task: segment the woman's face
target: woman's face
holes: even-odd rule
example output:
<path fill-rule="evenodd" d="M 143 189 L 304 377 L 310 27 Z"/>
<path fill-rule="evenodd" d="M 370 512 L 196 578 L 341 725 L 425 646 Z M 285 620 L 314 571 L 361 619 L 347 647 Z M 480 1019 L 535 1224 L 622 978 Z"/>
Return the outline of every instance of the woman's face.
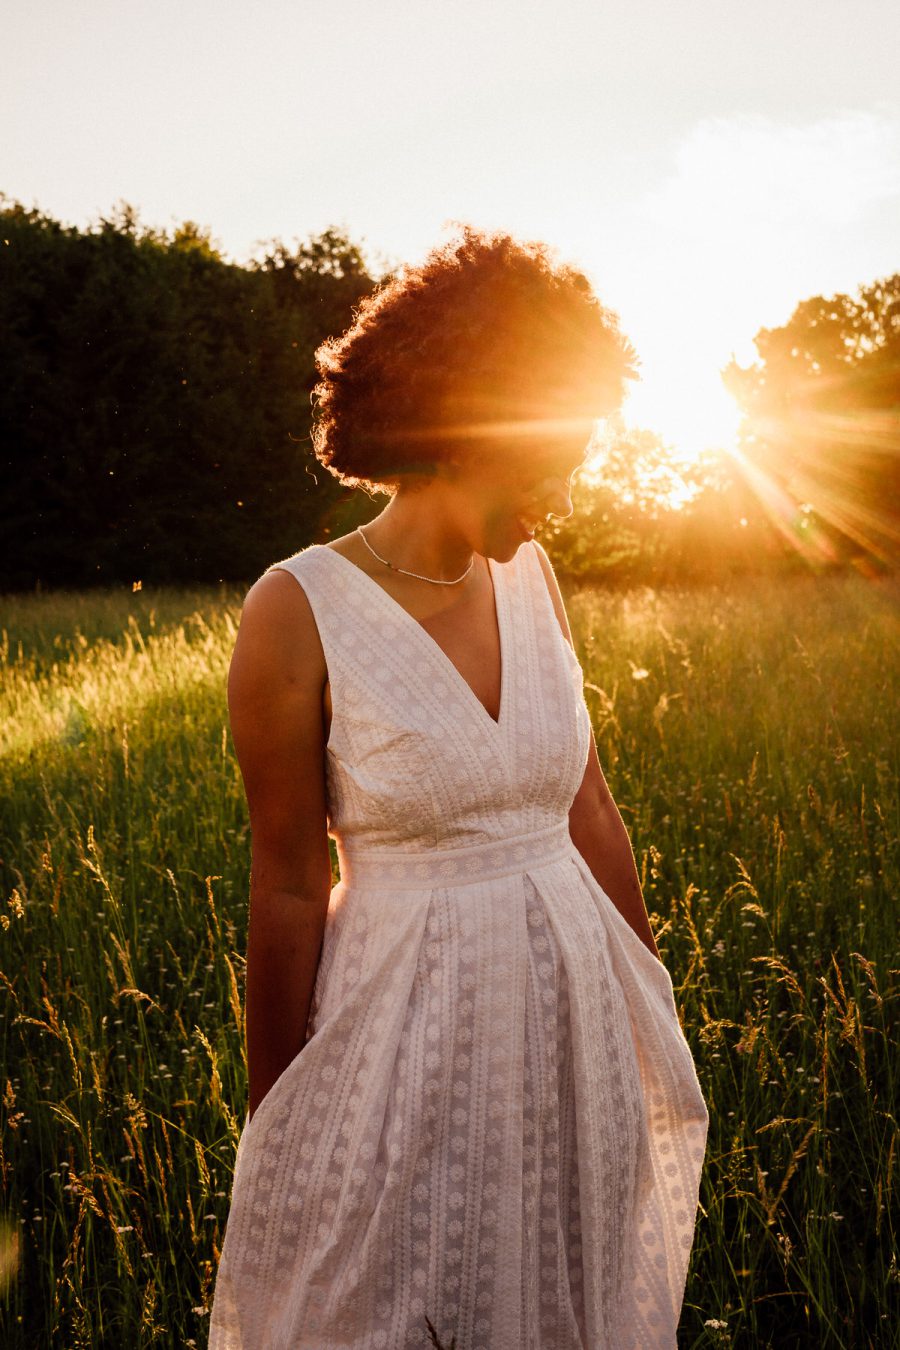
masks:
<path fill-rule="evenodd" d="M 533 538 L 535 527 L 550 516 L 564 518 L 572 514 L 571 486 L 576 470 L 584 463 L 593 427 L 587 423 L 584 428 L 547 443 L 537 443 L 531 451 L 516 451 L 508 456 L 486 459 L 463 466 L 454 479 L 454 496 L 458 504 L 458 521 L 475 551 L 501 562 L 511 560 L 522 543 Z"/>

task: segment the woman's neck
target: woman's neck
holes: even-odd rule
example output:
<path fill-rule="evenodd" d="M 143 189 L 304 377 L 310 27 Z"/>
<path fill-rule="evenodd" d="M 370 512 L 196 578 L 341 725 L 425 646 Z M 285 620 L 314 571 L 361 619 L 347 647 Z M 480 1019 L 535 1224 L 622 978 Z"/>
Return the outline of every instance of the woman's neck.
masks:
<path fill-rule="evenodd" d="M 381 555 L 394 566 L 415 571 L 436 579 L 448 579 L 460 575 L 472 559 L 473 547 L 454 517 L 444 492 L 436 486 L 429 485 L 412 492 L 398 491 L 381 513 L 364 527 L 367 537 Z"/>

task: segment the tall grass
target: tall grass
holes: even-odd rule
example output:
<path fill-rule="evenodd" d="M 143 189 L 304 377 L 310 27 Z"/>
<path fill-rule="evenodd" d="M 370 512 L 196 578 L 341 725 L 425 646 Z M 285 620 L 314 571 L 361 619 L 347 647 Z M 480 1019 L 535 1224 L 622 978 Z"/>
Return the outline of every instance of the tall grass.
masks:
<path fill-rule="evenodd" d="M 747 582 L 727 590 L 580 592 L 568 597 L 605 773 L 631 833 L 653 921 L 711 1112 L 711 1128 L 680 1340 L 681 1345 L 882 1347 L 900 1344 L 900 1272 L 897 1255 L 898 907 L 898 583 L 847 579 Z M 242 1030 L 249 841 L 241 784 L 227 730 L 223 684 L 240 605 L 239 591 L 132 593 L 7 598 L 0 642 L 0 996 L 3 1008 L 0 1281 L 5 1281 L 0 1338 L 9 1347 L 203 1345 L 247 1092 Z"/>

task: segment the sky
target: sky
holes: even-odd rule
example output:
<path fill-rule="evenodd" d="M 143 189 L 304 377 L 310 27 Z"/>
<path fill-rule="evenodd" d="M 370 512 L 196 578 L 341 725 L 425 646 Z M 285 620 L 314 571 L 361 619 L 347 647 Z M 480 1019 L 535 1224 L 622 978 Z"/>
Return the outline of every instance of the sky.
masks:
<path fill-rule="evenodd" d="M 0 193 L 83 228 L 126 200 L 146 225 L 171 229 L 188 219 L 208 228 L 227 257 L 243 263 L 274 237 L 292 244 L 335 224 L 361 245 L 375 268 L 419 258 L 459 220 L 545 241 L 585 270 L 639 352 L 642 377 L 625 406 L 629 422 L 654 429 L 688 455 L 732 437 L 736 418 L 718 374 L 733 354 L 744 364 L 753 358 L 756 331 L 785 322 L 803 297 L 849 290 L 900 270 L 900 5 L 894 0 L 448 0 L 259 0 L 47 1 L 7 7 L 0 50 Z"/>

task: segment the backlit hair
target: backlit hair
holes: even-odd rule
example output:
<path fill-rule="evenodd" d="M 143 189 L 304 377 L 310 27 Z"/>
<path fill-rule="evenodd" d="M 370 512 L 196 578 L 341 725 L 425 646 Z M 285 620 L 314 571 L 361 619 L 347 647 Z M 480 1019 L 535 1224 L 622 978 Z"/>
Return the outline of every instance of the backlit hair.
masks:
<path fill-rule="evenodd" d="M 392 492 L 403 482 L 433 475 L 442 460 L 468 454 L 514 454 L 548 429 L 608 415 L 621 404 L 626 379 L 635 377 L 634 349 L 620 331 L 617 316 L 598 301 L 586 277 L 572 266 L 556 264 L 546 244 L 519 242 L 507 234 L 487 234 L 465 225 L 454 240 L 433 250 L 420 265 L 405 267 L 363 300 L 348 331 L 323 343 L 315 354 L 319 380 L 314 390 L 313 447 L 318 460 L 345 484 Z"/>

